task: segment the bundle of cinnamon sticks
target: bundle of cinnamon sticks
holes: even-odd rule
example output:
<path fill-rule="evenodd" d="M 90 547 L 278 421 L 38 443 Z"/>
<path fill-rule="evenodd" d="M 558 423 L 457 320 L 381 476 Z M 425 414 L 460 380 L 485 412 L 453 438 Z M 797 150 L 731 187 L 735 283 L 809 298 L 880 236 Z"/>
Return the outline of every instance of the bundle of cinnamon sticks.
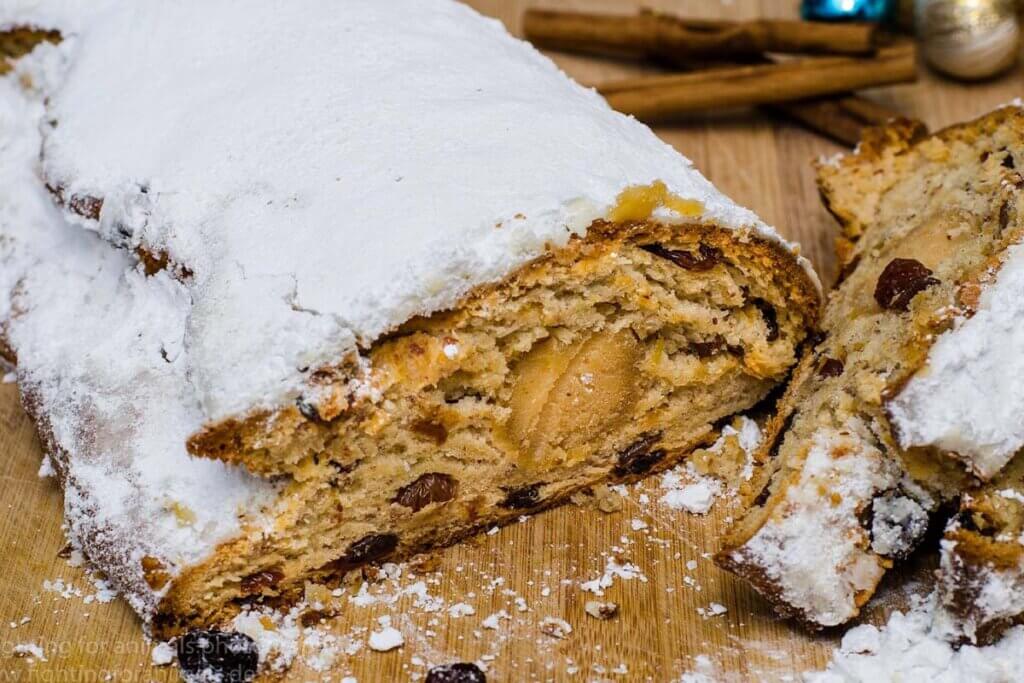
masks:
<path fill-rule="evenodd" d="M 625 79 L 596 86 L 614 108 L 649 121 L 669 119 L 702 110 L 761 105 L 785 114 L 812 129 L 851 146 L 857 143 L 864 127 L 883 124 L 899 114 L 851 93 L 861 89 L 916 80 L 916 57 L 913 42 L 897 42 L 881 34 L 877 25 L 777 20 L 739 21 L 735 22 L 686 19 L 645 10 L 632 16 L 537 10 L 527 10 L 523 21 L 526 38 L 543 48 L 614 57 L 657 60 L 685 72 Z"/>

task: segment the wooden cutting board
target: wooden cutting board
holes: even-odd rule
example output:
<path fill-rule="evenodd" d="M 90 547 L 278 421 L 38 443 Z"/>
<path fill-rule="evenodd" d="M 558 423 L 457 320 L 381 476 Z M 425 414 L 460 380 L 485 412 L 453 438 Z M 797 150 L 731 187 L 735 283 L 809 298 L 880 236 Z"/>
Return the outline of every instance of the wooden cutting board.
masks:
<path fill-rule="evenodd" d="M 301 661 L 285 676 L 289 680 L 339 680 L 348 674 L 362 681 L 421 680 L 429 664 L 484 659 L 490 681 L 568 680 L 675 681 L 685 672 L 704 671 L 715 680 L 798 680 L 800 672 L 823 667 L 839 638 L 837 632 L 812 636 L 777 618 L 757 595 L 708 560 L 731 513 L 727 501 L 702 518 L 641 501 L 641 489 L 623 498 L 623 510 L 609 514 L 571 504 L 439 553 L 419 573 L 432 597 L 473 605 L 475 615 L 456 617 L 414 606 L 415 597 L 406 595 L 393 604 L 351 605 L 328 623 L 332 632 L 359 642 L 384 614 L 405 634 L 405 646 L 384 654 L 364 648 L 353 655 L 340 653 L 329 672 L 316 672 Z M 19 406 L 15 385 L 0 386 L 0 570 L 0 679 L 62 681 L 176 681 L 175 669 L 154 667 L 138 621 L 122 600 L 101 603 L 84 571 L 62 559 L 61 494 L 53 480 L 37 477 L 41 452 L 31 424 Z M 833 223 L 819 203 L 809 160 L 842 148 L 803 130 L 753 111 L 706 115 L 655 130 L 693 161 L 720 189 L 801 243 L 827 283 L 834 277 Z M 924 75 L 917 84 L 876 90 L 870 96 L 935 128 L 975 116 L 1024 92 L 1021 69 L 996 81 L 968 86 Z M 796 0 L 694 0 L 690 2 L 644 2 L 644 6 L 711 18 L 795 17 Z M 643 572 L 643 579 L 617 580 L 604 597 L 621 605 L 617 618 L 602 622 L 583 613 L 590 595 L 578 583 L 600 576 L 611 553 L 627 557 Z M 926 590 L 931 558 L 926 551 L 907 568 L 887 580 L 866 617 L 877 622 L 912 591 Z M 623 11 L 640 5 L 629 0 L 570 1 L 477 0 L 470 3 L 518 30 L 521 11 L 529 5 Z M 639 66 L 555 54 L 565 71 L 587 83 L 638 72 Z M 543 634 L 538 625 L 547 616 L 565 619 L 574 629 L 564 640 Z M 26 642 L 43 646 L 46 663 L 13 656 L 14 646 Z M 496 629 L 484 628 L 485 617 L 506 610 Z M 659 497 L 657 481 L 643 484 L 651 502 Z M 43 586 L 58 579 L 65 582 L 64 594 Z M 709 617 L 712 602 L 726 607 L 726 613 Z M 418 580 L 407 572 L 398 583 L 406 587 Z"/>

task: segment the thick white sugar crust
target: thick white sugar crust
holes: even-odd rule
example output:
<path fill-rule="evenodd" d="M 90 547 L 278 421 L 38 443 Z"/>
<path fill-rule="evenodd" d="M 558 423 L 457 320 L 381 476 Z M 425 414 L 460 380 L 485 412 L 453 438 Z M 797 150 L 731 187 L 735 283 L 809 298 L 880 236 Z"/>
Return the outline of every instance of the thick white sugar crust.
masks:
<path fill-rule="evenodd" d="M 40 92 L 26 93 L 16 83 L 25 77 L 38 85 L 60 66 L 63 48 L 42 46 L 19 64 L 19 73 L 0 79 L 0 318 L 18 358 L 17 375 L 63 477 L 66 519 L 70 540 L 110 577 L 144 619 L 150 617 L 161 596 L 144 581 L 140 558 L 147 555 L 159 559 L 171 575 L 211 555 L 218 544 L 240 535 L 245 524 L 261 525 L 261 511 L 274 500 L 274 486 L 221 463 L 193 458 L 185 451 L 185 440 L 204 419 L 186 375 L 184 336 L 190 296 L 184 286 L 163 274 L 146 279 L 128 254 L 65 222 L 38 178 L 39 122 L 43 109 Z"/>
<path fill-rule="evenodd" d="M 308 371 L 340 360 L 412 316 L 451 307 L 474 286 L 499 279 L 607 215 L 621 189 L 661 180 L 677 195 L 703 203 L 702 219 L 778 241 L 775 231 L 719 193 L 691 164 L 639 122 L 612 111 L 599 95 L 574 83 L 532 47 L 511 37 L 501 25 L 452 0 L 353 0 L 341 6 L 327 0 L 287 3 L 187 0 L 171 3 L 148 0 L 116 3 L 108 10 L 68 20 L 76 54 L 66 82 L 51 96 L 48 117 L 59 124 L 45 131 L 44 174 L 69 194 L 104 197 L 99 233 L 119 244 L 167 253 L 195 273 L 190 284 L 194 304 L 186 338 L 192 364 L 190 375 L 209 420 L 281 403 L 301 393 Z"/>
<path fill-rule="evenodd" d="M 871 551 L 867 533 L 860 525 L 858 514 L 878 493 L 896 487 L 901 475 L 898 466 L 872 444 L 866 425 L 858 420 L 851 420 L 842 431 L 825 427 L 814 434 L 798 480 L 787 489 L 785 500 L 776 506 L 771 516 L 751 539 L 733 554 L 738 561 L 759 567 L 779 591 L 779 599 L 801 611 L 806 619 L 824 626 L 842 624 L 857 614 L 856 596 L 860 591 L 873 589 L 884 572 L 880 559 Z"/>
<path fill-rule="evenodd" d="M 1024 351 L 1024 249 L 1024 245 L 1014 245 L 1007 249 L 1005 259 L 993 283 L 984 289 L 973 317 L 957 320 L 953 328 L 939 336 L 930 350 L 926 364 L 888 405 L 890 417 L 897 429 L 901 447 L 932 446 L 956 453 L 978 476 L 986 479 L 998 472 L 1024 444 Z"/>

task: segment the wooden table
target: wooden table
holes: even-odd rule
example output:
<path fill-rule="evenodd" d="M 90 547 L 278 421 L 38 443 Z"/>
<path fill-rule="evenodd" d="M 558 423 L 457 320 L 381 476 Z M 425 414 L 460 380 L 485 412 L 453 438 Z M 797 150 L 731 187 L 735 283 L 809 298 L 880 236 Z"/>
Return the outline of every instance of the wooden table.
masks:
<path fill-rule="evenodd" d="M 489 681 L 561 680 L 677 680 L 685 672 L 705 670 L 716 680 L 778 680 L 824 666 L 840 634 L 809 635 L 774 616 L 758 596 L 706 559 L 732 511 L 721 503 L 705 518 L 639 503 L 639 491 L 632 491 L 620 513 L 604 514 L 591 507 L 567 506 L 437 554 L 435 571 L 426 572 L 430 593 L 452 602 L 467 601 L 477 612 L 457 619 L 413 607 L 409 596 L 390 606 L 351 607 L 329 623 L 335 633 L 356 635 L 386 613 L 405 634 L 406 646 L 384 654 L 364 649 L 351 657 L 342 653 L 329 673 L 317 673 L 300 663 L 288 673 L 288 680 L 336 680 L 350 674 L 362 682 L 421 679 L 428 664 L 489 657 Z M 125 680 L 176 681 L 175 670 L 150 666 L 150 649 L 132 612 L 119 600 L 104 604 L 85 598 L 96 592 L 83 572 L 62 559 L 61 494 L 53 480 L 37 478 L 40 450 L 30 423 L 19 406 L 16 387 L 0 385 L 0 501 L 6 509 L 0 524 L 0 679 L 60 681 Z M 819 203 L 809 160 L 841 148 L 806 131 L 756 112 L 730 112 L 697 117 L 681 124 L 657 127 L 657 133 L 691 159 L 720 189 L 801 243 L 827 282 L 835 275 L 831 247 L 834 225 Z M 1021 70 L 981 85 L 961 85 L 925 74 L 917 84 L 877 90 L 869 95 L 936 128 L 979 114 L 1024 92 Z M 582 611 L 588 597 L 577 582 L 598 576 L 616 546 L 642 570 L 647 580 L 617 581 L 605 597 L 622 605 L 619 616 L 599 622 Z M 647 2 L 643 5 L 705 17 L 793 17 L 797 0 L 704 0 Z M 624 0 L 555 1 L 481 0 L 471 3 L 517 30 L 522 9 L 532 4 L 614 11 L 640 4 Z M 889 579 L 867 615 L 876 621 L 908 594 L 907 577 L 916 573 L 918 590 L 927 590 L 929 556 L 926 552 L 911 567 Z M 555 54 L 565 70 L 585 83 L 636 72 L 640 67 Z M 540 633 L 539 623 L 546 615 L 566 619 L 575 629 L 562 641 Z M 33 641 L 44 647 L 48 662 L 33 663 L 11 656 L 14 645 Z M 83 592 L 67 598 L 43 589 L 43 581 L 60 578 Z M 511 617 L 494 630 L 481 628 L 485 617 L 504 608 Z M 713 618 L 698 614 L 716 601 L 729 611 Z M 528 611 L 517 611 L 514 596 L 523 598 Z M 657 499 L 657 481 L 643 485 Z"/>

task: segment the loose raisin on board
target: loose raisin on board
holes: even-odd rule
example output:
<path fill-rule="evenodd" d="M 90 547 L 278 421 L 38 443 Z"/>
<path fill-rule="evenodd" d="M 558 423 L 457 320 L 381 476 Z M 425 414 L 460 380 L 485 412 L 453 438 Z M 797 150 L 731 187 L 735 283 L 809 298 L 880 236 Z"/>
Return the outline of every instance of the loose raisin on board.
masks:
<path fill-rule="evenodd" d="M 486 683 L 486 676 L 475 664 L 462 662 L 432 667 L 428 672 L 425 683 Z"/>
<path fill-rule="evenodd" d="M 874 294 L 874 298 L 881 308 L 888 310 L 906 311 L 913 297 L 928 287 L 939 283 L 938 279 L 931 277 L 932 271 L 915 259 L 894 258 L 884 269 L 878 279 Z"/>
<path fill-rule="evenodd" d="M 652 449 L 660 438 L 660 434 L 650 434 L 639 439 L 619 452 L 614 473 L 618 476 L 635 475 L 644 474 L 665 456 L 665 451 L 660 449 Z"/>
<path fill-rule="evenodd" d="M 178 640 L 177 645 L 178 662 L 186 680 L 218 680 L 224 683 L 246 683 L 255 677 L 258 667 L 258 650 L 254 641 L 244 634 L 211 629 L 190 631 Z"/>
<path fill-rule="evenodd" d="M 458 483 L 455 478 L 448 474 L 432 472 L 424 474 L 411 483 L 399 489 L 394 499 L 398 504 L 411 508 L 415 512 L 432 503 L 446 502 L 454 498 L 458 488 Z"/>
<path fill-rule="evenodd" d="M 499 504 L 502 507 L 512 509 L 524 509 L 534 507 L 540 502 L 540 498 L 539 491 L 541 484 L 534 484 L 507 490 L 506 499 Z"/>
<path fill-rule="evenodd" d="M 722 255 L 719 250 L 701 243 L 696 254 L 689 251 L 668 249 L 658 244 L 643 245 L 642 249 L 656 256 L 667 259 L 676 265 L 687 270 L 701 272 L 709 270 L 721 260 Z"/>

